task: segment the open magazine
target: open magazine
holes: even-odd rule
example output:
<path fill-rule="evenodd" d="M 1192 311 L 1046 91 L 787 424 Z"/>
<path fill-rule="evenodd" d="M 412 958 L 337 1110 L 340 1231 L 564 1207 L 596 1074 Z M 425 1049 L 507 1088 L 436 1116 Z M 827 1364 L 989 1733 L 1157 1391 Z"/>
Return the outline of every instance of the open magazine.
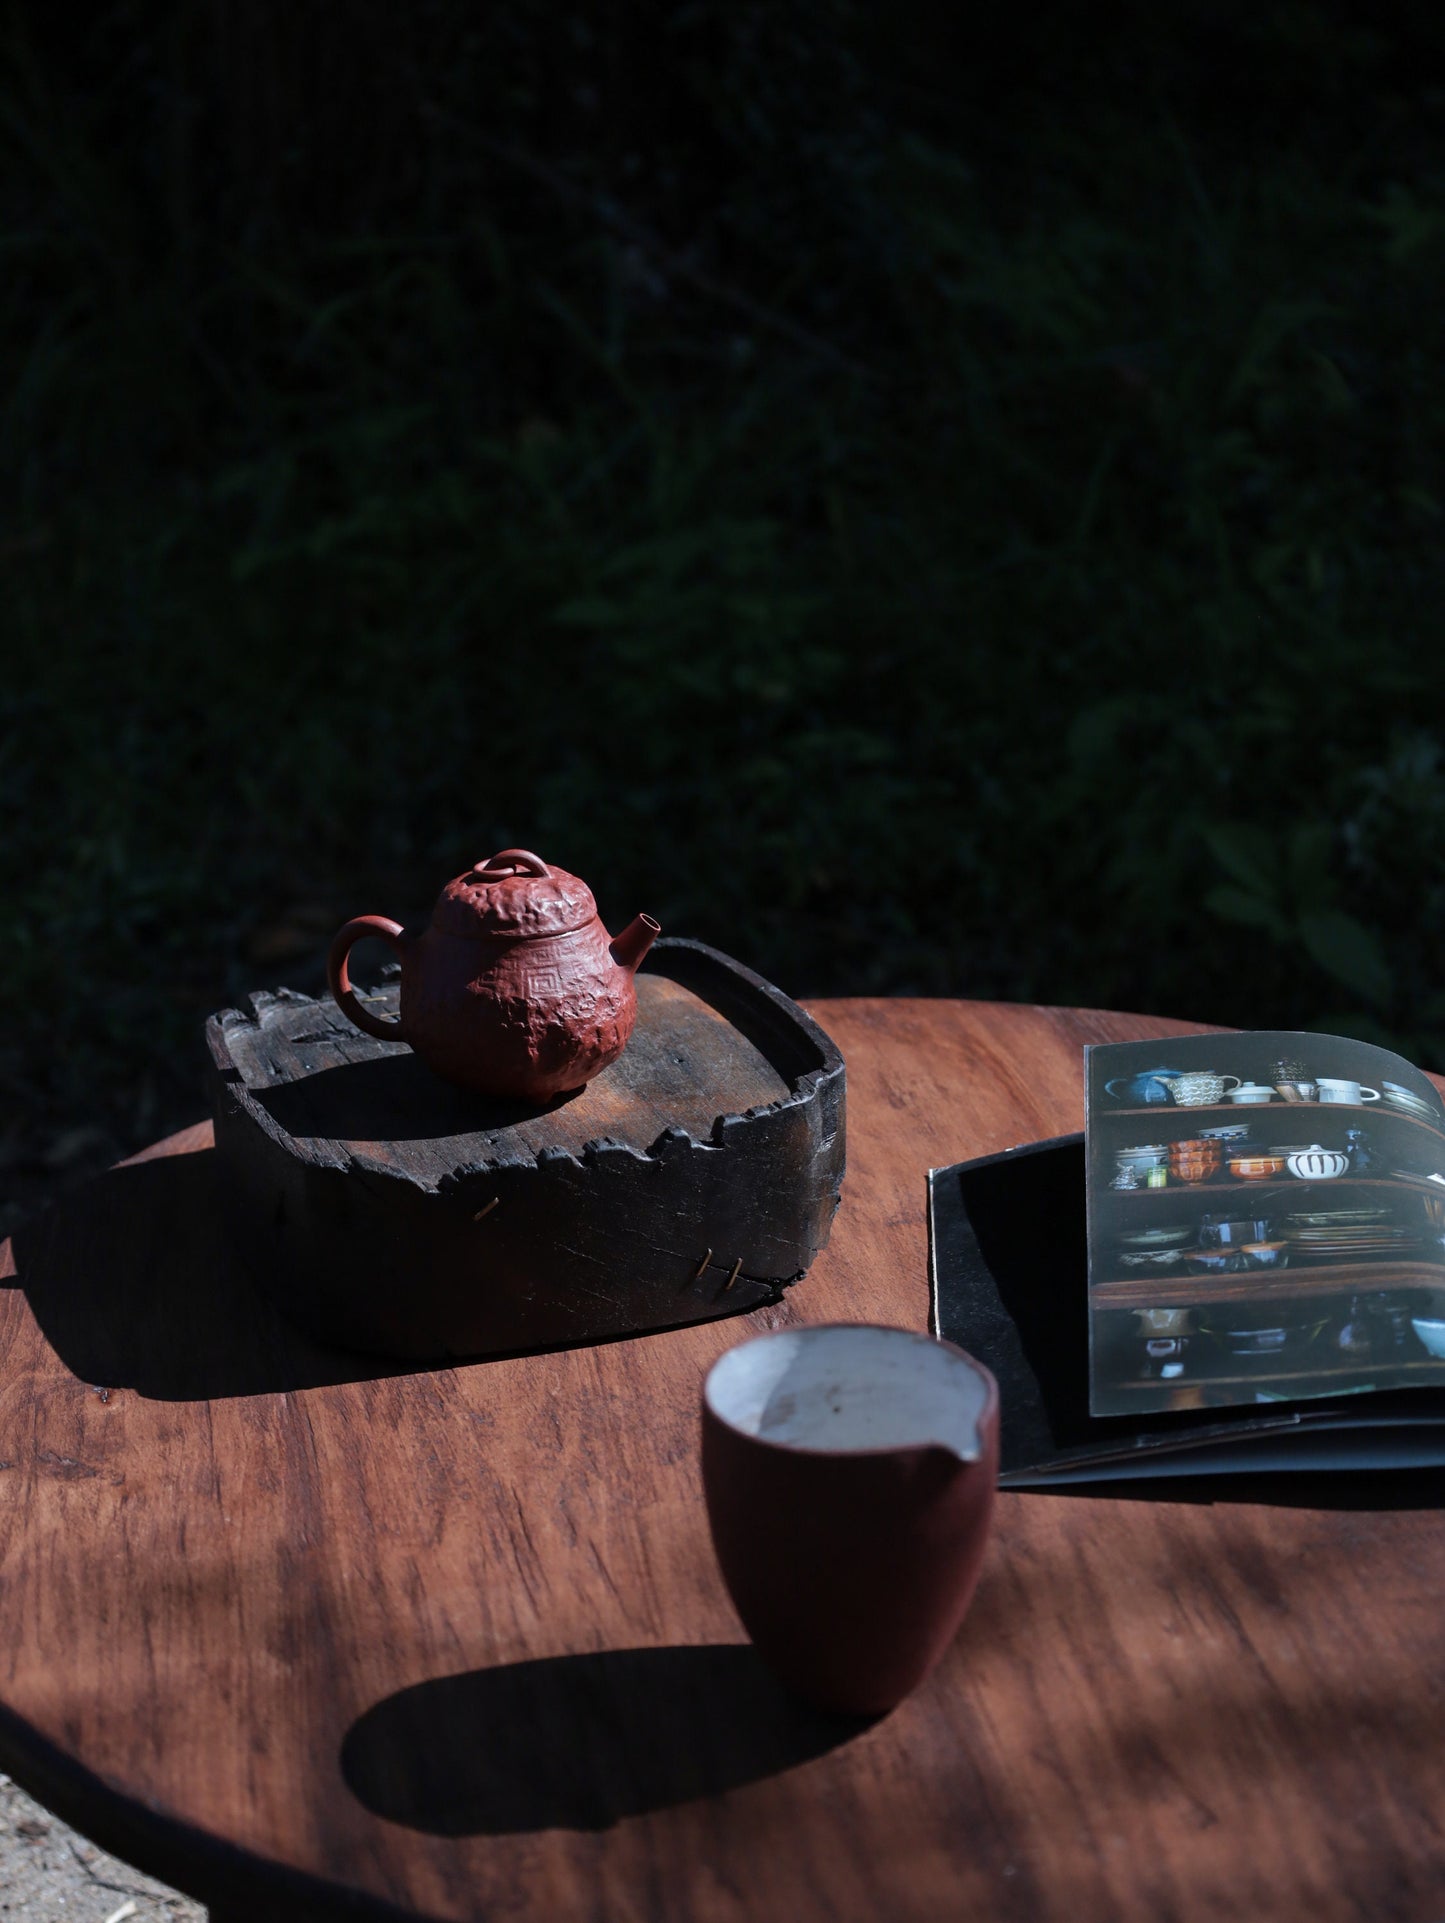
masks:
<path fill-rule="evenodd" d="M 934 1329 L 980 1357 L 999 1376 L 1004 1422 L 1003 1481 L 1020 1483 L 1247 1470 L 1445 1464 L 1445 1105 L 1429 1079 L 1390 1052 L 1345 1038 L 1264 1030 L 1086 1049 L 1086 1133 L 931 1172 L 929 1185 Z"/>

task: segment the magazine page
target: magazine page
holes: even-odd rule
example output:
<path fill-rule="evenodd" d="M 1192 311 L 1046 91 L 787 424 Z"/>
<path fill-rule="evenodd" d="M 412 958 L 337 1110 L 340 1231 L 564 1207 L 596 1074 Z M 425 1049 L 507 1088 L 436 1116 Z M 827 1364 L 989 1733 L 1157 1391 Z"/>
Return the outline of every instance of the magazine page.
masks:
<path fill-rule="evenodd" d="M 1312 1033 L 1252 1031 L 1090 1047 L 1086 1052 L 1086 1142 L 1090 1411 L 1096 1417 L 1271 1404 L 1445 1382 L 1445 1104 L 1428 1078 L 1391 1052 L 1350 1039 Z"/>
<path fill-rule="evenodd" d="M 1000 1486 L 1059 1487 L 1118 1477 L 1192 1477 L 1260 1471 L 1300 1471 L 1423 1474 L 1445 1462 L 1445 1383 L 1363 1394 L 1350 1391 L 1293 1404 L 1281 1401 L 1100 1416 L 1090 1413 L 1085 1154 L 1083 1133 L 1019 1146 L 928 1173 L 930 1328 L 984 1362 L 999 1383 L 1001 1410 Z"/>

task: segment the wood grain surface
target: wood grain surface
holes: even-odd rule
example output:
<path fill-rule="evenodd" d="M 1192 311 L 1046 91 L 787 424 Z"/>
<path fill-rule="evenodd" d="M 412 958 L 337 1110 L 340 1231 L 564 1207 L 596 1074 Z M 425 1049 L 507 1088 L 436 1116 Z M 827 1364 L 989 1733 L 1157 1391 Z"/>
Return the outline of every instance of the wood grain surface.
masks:
<path fill-rule="evenodd" d="M 1081 1126 L 1083 1043 L 1182 1033 L 1184 1024 L 1024 1006 L 856 1001 L 815 1008 L 849 1063 L 850 1170 L 831 1246 L 783 1304 L 745 1319 L 518 1360 L 393 1375 L 294 1337 L 240 1275 L 216 1227 L 208 1130 L 194 1129 L 68 1200 L 0 1262 L 0 1764 L 100 1841 L 227 1912 L 247 1916 L 683 1920 L 1041 1918 L 1438 1919 L 1445 1911 L 1445 1659 L 1440 1628 L 1445 1528 L 1437 1511 L 1003 1494 L 981 1588 L 958 1641 L 934 1678 L 889 1718 L 864 1726 L 797 1709 L 762 1672 L 730 1611 L 709 1550 L 697 1462 L 699 1390 L 709 1362 L 760 1323 L 849 1318 L 926 1327 L 925 1169 Z"/>

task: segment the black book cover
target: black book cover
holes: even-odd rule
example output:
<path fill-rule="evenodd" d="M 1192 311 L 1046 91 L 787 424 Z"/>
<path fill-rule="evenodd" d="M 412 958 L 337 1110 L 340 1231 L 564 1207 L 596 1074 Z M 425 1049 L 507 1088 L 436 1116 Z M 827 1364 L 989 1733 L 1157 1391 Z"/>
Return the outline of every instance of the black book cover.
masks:
<path fill-rule="evenodd" d="M 1251 1471 L 1427 1468 L 1445 1463 L 1445 1389 L 1426 1387 L 1316 1399 L 1295 1408 L 1276 1403 L 1102 1416 L 1090 1414 L 1088 1257 L 1084 1136 L 1069 1135 L 929 1172 L 930 1271 L 933 1331 L 977 1356 L 999 1381 L 1002 1418 L 1001 1484 L 1034 1486 L 1148 1476 L 1192 1476 Z"/>

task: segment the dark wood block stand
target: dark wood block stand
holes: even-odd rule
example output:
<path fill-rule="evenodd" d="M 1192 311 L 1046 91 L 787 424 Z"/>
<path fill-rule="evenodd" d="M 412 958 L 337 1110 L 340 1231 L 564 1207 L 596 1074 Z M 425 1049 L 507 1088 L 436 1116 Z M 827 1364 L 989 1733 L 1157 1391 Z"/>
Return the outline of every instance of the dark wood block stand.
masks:
<path fill-rule="evenodd" d="M 407 1358 L 484 1355 L 562 1345 L 687 1324 L 774 1303 L 826 1244 L 844 1173 L 844 1060 L 805 1012 L 751 971 L 699 942 L 659 941 L 638 980 L 639 1024 L 623 1058 L 582 1090 L 540 1108 L 491 1100 L 442 1081 L 406 1047 L 365 1037 L 331 1003 L 283 991 L 213 1017 L 208 1025 L 216 1141 L 232 1228 L 254 1274 L 286 1314 L 326 1343 Z M 372 1000 L 379 1015 L 395 1014 L 395 983 Z"/>

